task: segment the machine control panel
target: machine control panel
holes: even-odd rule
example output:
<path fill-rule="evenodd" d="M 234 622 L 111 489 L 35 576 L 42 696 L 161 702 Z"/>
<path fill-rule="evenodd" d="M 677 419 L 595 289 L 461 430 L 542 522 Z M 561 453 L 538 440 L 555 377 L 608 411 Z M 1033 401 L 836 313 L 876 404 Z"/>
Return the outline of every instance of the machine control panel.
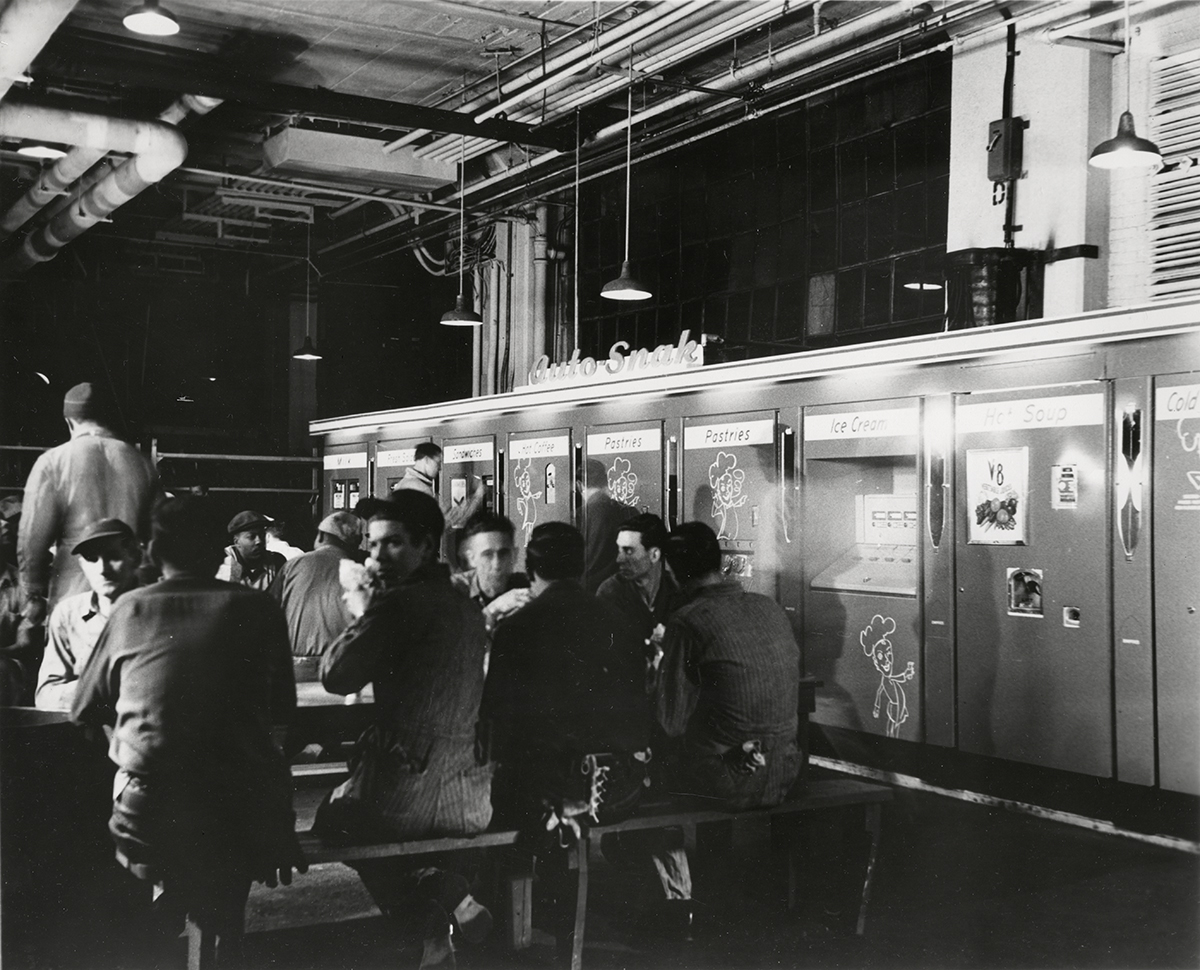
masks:
<path fill-rule="evenodd" d="M 812 588 L 839 591 L 868 592 L 915 596 L 917 584 L 917 515 L 915 495 L 871 494 L 856 496 L 855 543 L 811 581 Z"/>

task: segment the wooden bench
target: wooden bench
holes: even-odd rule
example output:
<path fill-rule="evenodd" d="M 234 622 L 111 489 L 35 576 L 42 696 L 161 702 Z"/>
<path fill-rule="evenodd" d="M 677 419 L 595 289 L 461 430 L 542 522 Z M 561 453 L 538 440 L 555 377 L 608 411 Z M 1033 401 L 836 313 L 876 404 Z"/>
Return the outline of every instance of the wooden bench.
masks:
<path fill-rule="evenodd" d="M 870 845 L 859 904 L 856 933 L 863 934 L 880 839 L 882 805 L 894 797 L 890 787 L 846 778 L 810 780 L 802 795 L 771 808 L 732 812 L 709 809 L 680 808 L 676 805 L 646 806 L 644 811 L 624 821 L 588 828 L 582 841 L 568 849 L 568 869 L 575 873 L 573 917 L 569 912 L 563 926 L 568 933 L 571 970 L 581 970 L 586 927 L 590 857 L 607 834 L 674 828 L 682 829 L 686 847 L 695 848 L 697 827 L 712 823 L 732 823 L 736 835 L 738 829 L 762 831 L 774 818 L 789 817 L 822 810 L 863 806 Z M 488 832 L 469 837 L 437 838 L 390 843 L 355 845 L 331 845 L 306 832 L 300 833 L 300 842 L 310 865 L 390 858 L 413 858 L 469 850 L 520 846 L 524 834 L 512 830 Z M 533 870 L 531 866 L 507 878 L 503 913 L 508 929 L 508 944 L 517 949 L 530 946 L 532 934 L 532 892 Z M 188 922 L 188 970 L 207 970 L 214 965 L 214 943 Z M 787 848 L 788 909 L 796 905 L 799 870 L 799 847 L 794 839 Z"/>

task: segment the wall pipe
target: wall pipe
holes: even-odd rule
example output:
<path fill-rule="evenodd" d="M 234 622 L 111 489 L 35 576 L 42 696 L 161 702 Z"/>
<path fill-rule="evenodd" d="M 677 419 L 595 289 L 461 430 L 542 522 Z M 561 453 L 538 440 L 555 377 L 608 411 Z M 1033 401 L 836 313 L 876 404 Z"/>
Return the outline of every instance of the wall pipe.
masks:
<path fill-rule="evenodd" d="M 533 287 L 530 329 L 530 361 L 521 361 L 522 367 L 535 360 L 541 355 L 546 353 L 546 335 L 547 315 L 546 311 L 548 267 L 547 245 L 548 225 L 548 207 L 544 204 L 536 205 L 533 238 Z"/>
<path fill-rule="evenodd" d="M 132 155 L 36 231 L 27 236 L 20 248 L 0 265 L 0 276 L 14 276 L 36 264 L 53 258 L 61 248 L 129 200 L 180 166 L 186 156 L 187 144 L 182 134 L 172 126 L 163 123 L 110 118 L 100 115 L 25 105 L 0 104 L 0 135 L 19 138 L 45 138 L 62 143 L 101 148 Z"/>

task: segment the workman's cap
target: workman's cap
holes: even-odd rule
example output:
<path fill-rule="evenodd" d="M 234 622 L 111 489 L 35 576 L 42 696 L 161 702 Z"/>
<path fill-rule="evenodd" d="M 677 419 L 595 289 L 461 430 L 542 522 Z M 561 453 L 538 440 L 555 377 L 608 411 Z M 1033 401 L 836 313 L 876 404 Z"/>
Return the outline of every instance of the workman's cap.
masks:
<path fill-rule="evenodd" d="M 7 520 L 22 514 L 22 498 L 15 496 L 7 496 L 0 500 L 0 519 Z"/>
<path fill-rule="evenodd" d="M 131 527 L 122 520 L 115 518 L 106 518 L 98 521 L 92 525 L 72 549 L 73 554 L 80 555 L 85 555 L 89 546 L 103 539 L 111 537 L 118 537 L 131 540 L 136 543 L 136 537 Z"/>
<path fill-rule="evenodd" d="M 247 510 L 239 513 L 232 518 L 228 524 L 227 531 L 231 536 L 241 532 L 263 529 L 269 524 L 270 520 L 265 516 L 255 511 Z"/>
<path fill-rule="evenodd" d="M 63 413 L 64 417 L 79 420 L 101 421 L 109 418 L 112 408 L 111 397 L 100 387 L 88 382 L 75 385 L 64 395 Z"/>
<path fill-rule="evenodd" d="M 362 520 L 355 515 L 340 510 L 327 516 L 318 524 L 318 531 L 332 536 L 352 546 L 356 546 L 361 542 L 362 534 Z"/>

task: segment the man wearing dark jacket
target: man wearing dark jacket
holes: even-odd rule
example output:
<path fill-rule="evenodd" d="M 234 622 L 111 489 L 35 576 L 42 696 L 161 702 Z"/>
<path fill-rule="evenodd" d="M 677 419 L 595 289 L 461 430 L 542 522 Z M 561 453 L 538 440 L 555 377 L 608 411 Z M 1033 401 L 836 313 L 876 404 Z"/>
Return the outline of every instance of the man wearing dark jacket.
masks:
<path fill-rule="evenodd" d="M 495 802 L 498 809 L 527 819 L 533 815 L 560 820 L 584 813 L 594 820 L 601 814 L 619 812 L 640 793 L 651 721 L 643 690 L 642 646 L 635 625 L 581 587 L 585 543 L 578 530 L 563 522 L 548 522 L 534 528 L 525 554 L 533 601 L 497 626 L 483 710 L 490 722 L 499 763 Z"/>

